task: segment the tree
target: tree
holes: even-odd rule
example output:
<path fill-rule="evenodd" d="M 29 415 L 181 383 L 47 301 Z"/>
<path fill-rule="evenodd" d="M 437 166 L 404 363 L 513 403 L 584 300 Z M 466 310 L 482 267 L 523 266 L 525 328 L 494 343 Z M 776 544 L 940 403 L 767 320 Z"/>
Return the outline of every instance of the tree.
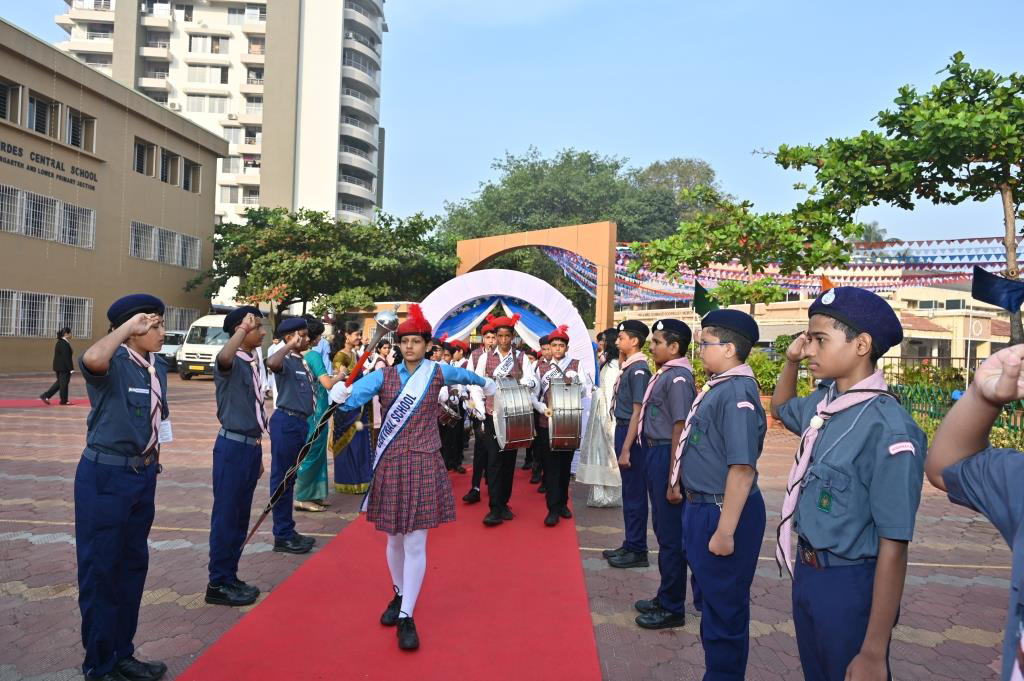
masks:
<path fill-rule="evenodd" d="M 682 198 L 707 206 L 709 210 L 681 223 L 676 234 L 645 244 L 632 244 L 639 257 L 632 265 L 634 272 L 642 267 L 678 279 L 681 265 L 698 274 L 712 264 L 740 261 L 748 275 L 748 281 L 727 283 L 721 295 L 731 302 L 747 301 L 753 304 L 780 299 L 781 290 L 769 280 L 757 276 L 765 273 L 769 266 L 776 265 L 780 274 L 809 273 L 818 267 L 839 265 L 848 261 L 850 253 L 850 238 L 859 233 L 860 225 L 807 211 L 803 214 L 755 213 L 749 201 L 735 202 L 710 186 L 683 191 Z"/>
<path fill-rule="evenodd" d="M 349 223 L 336 220 L 327 213 L 305 210 L 290 212 L 282 208 L 247 209 L 245 224 L 219 224 L 215 230 L 213 267 L 189 281 L 187 291 L 205 284 L 207 294 L 211 295 L 233 278 L 238 277 L 237 299 L 252 303 L 275 302 L 279 319 L 281 309 L 296 303 L 312 303 L 314 311 L 361 309 L 371 306 L 374 301 L 399 298 L 418 300 L 453 275 L 458 259 L 436 234 L 437 219 L 417 215 L 403 220 L 380 212 L 373 223 Z"/>
<path fill-rule="evenodd" d="M 1008 279 L 1021 278 L 1016 256 L 1018 220 L 1024 219 L 1021 209 L 1022 160 L 1024 156 L 1024 76 L 1013 72 L 1007 77 L 986 69 L 974 69 L 958 51 L 941 72 L 948 75 L 924 95 L 908 84 L 899 89 L 894 109 L 881 111 L 876 118 L 877 128 L 849 138 L 830 138 L 820 145 L 781 146 L 771 154 L 782 168 L 813 169 L 815 177 L 814 193 L 796 209 L 805 212 L 829 213 L 840 219 L 851 219 L 858 207 L 887 203 L 912 211 L 916 201 L 925 200 L 937 204 L 956 205 L 968 200 L 983 201 L 996 196 L 1001 197 Z M 1011 312 L 1011 344 L 1024 342 L 1020 310 Z"/>
<path fill-rule="evenodd" d="M 718 188 L 715 170 L 703 159 L 675 157 L 664 161 L 656 161 L 645 168 L 634 172 L 634 180 L 641 187 L 661 187 L 669 190 L 677 201 L 678 220 L 690 219 L 696 213 L 707 208 L 692 202 L 682 201 L 680 197 L 683 191 L 690 191 L 702 186 Z"/>
<path fill-rule="evenodd" d="M 886 229 L 882 228 L 877 221 L 873 221 L 864 225 L 860 238 L 863 242 L 870 243 L 880 243 L 886 241 Z"/>

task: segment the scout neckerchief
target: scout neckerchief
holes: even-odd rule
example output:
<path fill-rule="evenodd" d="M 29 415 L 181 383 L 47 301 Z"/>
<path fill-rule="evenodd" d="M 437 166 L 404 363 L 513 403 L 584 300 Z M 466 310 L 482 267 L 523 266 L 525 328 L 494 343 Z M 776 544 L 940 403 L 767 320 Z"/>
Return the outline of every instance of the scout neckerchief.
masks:
<path fill-rule="evenodd" d="M 689 360 L 685 357 L 680 357 L 670 360 L 661 366 L 649 382 L 644 395 L 640 414 L 638 431 L 637 435 L 638 439 L 642 437 L 645 414 L 648 400 L 653 392 L 656 383 L 661 374 L 673 367 L 681 367 L 686 369 L 693 373 L 693 369 Z M 682 376 L 673 380 L 686 380 Z"/>
<path fill-rule="evenodd" d="M 748 377 L 754 380 L 754 374 L 750 366 L 745 363 L 716 375 L 708 380 L 697 394 L 688 414 L 679 442 L 673 455 L 668 486 L 673 487 L 679 482 L 680 476 L 682 455 L 693 425 L 693 419 L 700 403 L 713 387 L 722 382 L 738 377 Z"/>
<path fill-rule="evenodd" d="M 496 378 L 506 377 L 513 371 L 516 359 L 516 353 L 514 349 L 510 349 L 508 355 L 501 359 L 498 365 L 493 372 L 493 377 Z M 500 355 L 500 351 L 495 350 Z"/>
<path fill-rule="evenodd" d="M 126 345 L 121 344 L 126 350 L 131 361 L 141 368 L 148 372 L 150 379 L 150 412 L 151 434 L 143 455 L 158 444 L 161 416 L 162 390 L 155 366 L 155 353 L 148 353 L 148 359 Z"/>
<path fill-rule="evenodd" d="M 633 364 L 642 361 L 646 363 L 647 359 L 645 354 L 641 352 L 637 352 L 630 356 L 625 361 L 620 367 L 620 373 L 616 380 L 613 388 L 610 411 L 612 419 L 616 418 L 614 414 L 617 400 L 617 395 L 621 380 L 626 373 L 627 368 Z"/>
<path fill-rule="evenodd" d="M 792 577 L 794 564 L 792 554 L 792 524 L 804 477 L 813 458 L 813 448 L 822 428 L 833 415 L 856 405 L 889 393 L 882 372 L 876 371 L 833 400 L 829 400 L 832 393 L 832 387 L 828 390 L 824 398 L 817 404 L 815 416 L 811 418 L 809 425 L 804 431 L 788 477 L 787 490 L 784 498 L 781 515 L 781 522 L 777 530 L 776 560 L 781 569 L 784 565 Z"/>
<path fill-rule="evenodd" d="M 236 351 L 236 356 L 251 366 L 253 385 L 255 396 L 255 408 L 257 420 L 260 426 L 261 431 L 267 431 L 264 398 L 264 392 L 257 357 L 255 353 L 249 355 L 240 349 Z"/>
<path fill-rule="evenodd" d="M 407 381 L 405 385 L 389 407 L 383 418 L 378 437 L 373 467 L 375 469 L 382 455 L 406 425 L 423 400 L 432 382 L 435 370 L 440 371 L 438 364 L 433 361 L 424 359 Z M 363 510 L 367 509 L 369 498 L 368 493 L 363 503 Z"/>

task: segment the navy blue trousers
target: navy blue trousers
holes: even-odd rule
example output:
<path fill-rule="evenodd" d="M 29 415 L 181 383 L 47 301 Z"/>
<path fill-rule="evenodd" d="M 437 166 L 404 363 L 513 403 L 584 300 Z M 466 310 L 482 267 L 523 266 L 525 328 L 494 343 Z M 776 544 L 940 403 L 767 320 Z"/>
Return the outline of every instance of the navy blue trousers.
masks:
<path fill-rule="evenodd" d="M 148 568 L 148 537 L 155 513 L 154 501 L 157 471 L 156 463 L 139 469 L 101 464 L 82 458 L 77 467 L 74 485 L 77 568 L 83 641 L 85 657 L 82 669 L 85 674 L 99 676 L 109 673 L 119 661 L 134 654 L 133 639 L 137 628 L 139 611 Z"/>
<path fill-rule="evenodd" d="M 237 569 L 250 519 L 253 495 L 258 481 L 263 448 L 259 445 L 250 445 L 218 436 L 213 449 L 213 505 L 211 519 L 209 556 L 209 582 L 217 586 L 237 580 Z"/>
<path fill-rule="evenodd" d="M 793 617 L 799 655 L 805 679 L 809 681 L 843 681 L 848 665 L 859 652 L 865 638 L 873 596 L 873 587 L 876 568 L 876 562 L 853 565 L 816 568 L 807 565 L 797 559 L 792 590 Z M 889 658 L 887 649 L 886 662 L 888 667 Z"/>
<path fill-rule="evenodd" d="M 646 470 L 648 491 L 651 502 L 651 517 L 653 528 L 659 544 L 658 564 L 661 579 L 656 599 L 663 608 L 673 613 L 683 614 L 686 595 L 687 563 L 682 530 L 684 503 L 670 504 L 666 497 L 671 450 L 670 445 L 658 445 L 647 448 Z M 697 609 L 701 609 L 701 596 L 694 577 L 692 581 L 694 603 Z"/>
<path fill-rule="evenodd" d="M 622 504 L 625 529 L 625 539 L 622 547 L 633 552 L 644 553 L 648 552 L 647 537 L 648 502 L 647 476 L 646 471 L 647 449 L 638 442 L 634 442 L 630 449 L 630 468 L 620 468 L 622 483 Z M 629 426 L 616 424 L 615 433 L 615 456 L 619 457 Z"/>
<path fill-rule="evenodd" d="M 740 516 L 734 535 L 734 552 L 728 556 L 717 556 L 708 551 L 708 544 L 717 527 L 721 512 L 715 503 L 685 503 L 683 529 L 685 552 L 703 599 L 700 633 L 705 655 L 705 681 L 742 681 L 745 677 L 749 649 L 750 589 L 755 572 L 766 523 L 765 505 L 761 493 L 757 490 L 749 496 Z"/>
<path fill-rule="evenodd" d="M 306 420 L 286 413 L 277 409 L 270 418 L 269 427 L 271 442 L 271 471 L 269 485 L 271 495 L 284 478 L 287 471 L 295 464 L 299 452 L 305 443 L 308 432 L 308 424 Z M 289 483 L 283 496 L 274 506 L 272 511 L 273 521 L 273 534 L 276 539 L 290 539 L 295 533 L 295 525 L 293 517 L 293 499 L 294 477 Z"/>

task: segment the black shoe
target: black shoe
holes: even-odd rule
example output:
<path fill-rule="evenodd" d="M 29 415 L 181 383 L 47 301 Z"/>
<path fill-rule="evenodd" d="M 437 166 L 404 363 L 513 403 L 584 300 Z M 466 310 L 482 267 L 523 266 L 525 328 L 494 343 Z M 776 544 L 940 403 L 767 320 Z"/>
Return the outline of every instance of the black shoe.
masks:
<path fill-rule="evenodd" d="M 624 547 L 620 547 L 615 549 L 607 549 L 602 551 L 602 558 L 608 559 L 625 554 L 628 551 Z"/>
<path fill-rule="evenodd" d="M 312 537 L 305 537 L 297 533 L 288 539 L 275 539 L 273 552 L 282 552 L 296 554 L 301 554 L 308 553 L 316 542 Z"/>
<path fill-rule="evenodd" d="M 529 480 L 529 484 L 539 484 L 541 481 L 541 476 L 538 472 L 534 472 L 531 476 Z"/>
<path fill-rule="evenodd" d="M 638 552 L 627 551 L 626 553 L 608 559 L 608 563 L 613 567 L 618 568 L 648 567 L 649 565 L 647 552 L 640 553 Z"/>
<path fill-rule="evenodd" d="M 403 617 L 398 620 L 397 636 L 399 648 L 403 650 L 415 650 L 419 648 L 419 641 L 414 622 L 412 617 Z"/>
<path fill-rule="evenodd" d="M 511 509 L 506 505 L 500 513 L 501 520 L 514 520 L 515 516 Z"/>
<path fill-rule="evenodd" d="M 258 597 L 261 592 L 259 588 L 253 585 L 250 585 L 243 581 L 236 578 L 230 583 L 235 587 L 247 592 L 252 593 L 254 597 Z"/>
<path fill-rule="evenodd" d="M 546 487 L 545 485 L 542 481 L 537 488 L 537 492 L 542 494 L 546 493 Z"/>
<path fill-rule="evenodd" d="M 461 465 L 460 465 L 456 467 L 455 471 L 459 474 L 464 474 L 467 472 L 465 467 Z"/>
<path fill-rule="evenodd" d="M 520 467 L 522 471 L 523 470 L 531 470 L 532 468 L 532 462 L 524 462 L 524 464 Z"/>
<path fill-rule="evenodd" d="M 138 660 L 132 656 L 123 659 L 115 665 L 115 671 L 130 681 L 155 681 L 163 677 L 167 670 L 167 666 L 162 662 L 157 661 L 151 662 L 145 662 Z"/>
<path fill-rule="evenodd" d="M 559 522 L 559 515 L 554 512 L 549 512 L 544 520 L 544 524 L 549 527 L 556 526 Z"/>
<path fill-rule="evenodd" d="M 563 506 L 558 512 L 562 518 L 569 519 L 573 517 L 572 512 L 566 507 L 568 506 Z"/>
<path fill-rule="evenodd" d="M 397 586 L 393 586 L 395 594 L 393 598 L 380 618 L 380 623 L 385 626 L 394 626 L 398 623 L 402 599 Z"/>
<path fill-rule="evenodd" d="M 660 629 L 682 627 L 685 623 L 685 615 L 681 613 L 680 614 L 672 613 L 659 607 L 658 611 L 636 615 L 635 621 L 641 628 L 655 630 Z"/>
<path fill-rule="evenodd" d="M 473 488 L 465 495 L 462 498 L 463 501 L 468 504 L 476 503 L 480 502 L 481 498 L 480 489 Z"/>
<path fill-rule="evenodd" d="M 230 606 L 234 607 L 247 606 L 255 602 L 259 593 L 258 588 L 254 594 L 250 589 L 243 589 L 231 583 L 218 585 L 210 584 L 206 588 L 205 602 L 209 604 Z"/>
<path fill-rule="evenodd" d="M 42 396 L 40 396 L 39 399 L 46 404 L 49 405 L 51 404 L 49 398 Z"/>
<path fill-rule="evenodd" d="M 634 603 L 634 608 L 641 613 L 651 613 L 662 609 L 656 598 L 655 599 L 645 600 L 639 600 Z"/>
<path fill-rule="evenodd" d="M 483 519 L 483 523 L 488 526 L 496 526 L 502 524 L 503 520 L 501 516 L 501 512 L 497 512 L 492 509 Z"/>
<path fill-rule="evenodd" d="M 128 678 L 116 671 L 112 671 L 101 676 L 96 676 L 84 675 L 85 681 L 128 681 Z"/>

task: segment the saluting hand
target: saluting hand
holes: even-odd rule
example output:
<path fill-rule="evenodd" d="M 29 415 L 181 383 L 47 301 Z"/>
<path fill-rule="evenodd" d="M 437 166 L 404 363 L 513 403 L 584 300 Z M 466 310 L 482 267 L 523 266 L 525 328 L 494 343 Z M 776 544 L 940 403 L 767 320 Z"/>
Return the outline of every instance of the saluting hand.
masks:
<path fill-rule="evenodd" d="M 976 371 L 972 386 L 983 399 L 995 405 L 1001 405 L 1024 398 L 1024 377 L 1021 373 L 1021 365 L 1024 358 L 1024 345 L 1016 345 L 999 351 L 985 360 Z"/>
<path fill-rule="evenodd" d="M 256 316 L 252 313 L 247 313 L 239 325 L 239 328 L 243 330 L 246 335 L 257 327 Z"/>
<path fill-rule="evenodd" d="M 794 362 L 800 362 L 805 356 L 805 352 L 806 346 L 810 340 L 806 332 L 800 332 L 793 340 L 787 349 L 785 355 L 787 360 Z"/>
<path fill-rule="evenodd" d="M 161 322 L 161 315 L 145 313 L 139 313 L 134 316 L 125 323 L 126 324 L 131 336 L 141 336 L 145 335 L 152 329 L 157 327 Z"/>

